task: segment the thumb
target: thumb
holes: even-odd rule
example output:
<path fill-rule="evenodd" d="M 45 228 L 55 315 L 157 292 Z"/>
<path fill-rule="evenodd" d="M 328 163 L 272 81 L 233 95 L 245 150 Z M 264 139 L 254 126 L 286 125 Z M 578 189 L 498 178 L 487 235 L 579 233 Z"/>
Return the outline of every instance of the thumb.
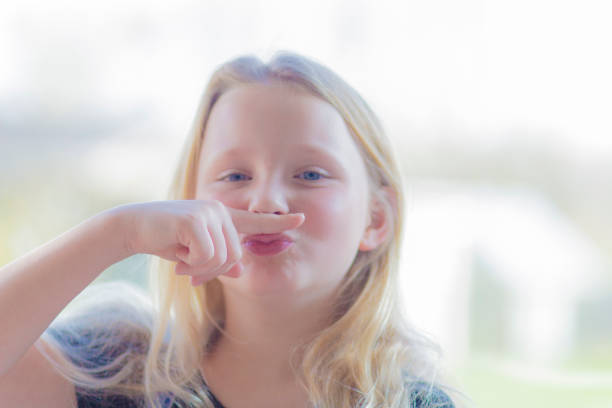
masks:
<path fill-rule="evenodd" d="M 300 226 L 305 221 L 305 215 L 302 213 L 295 213 L 283 215 L 254 213 L 249 211 L 234 209 L 228 207 L 233 222 L 238 232 L 249 234 L 266 234 L 279 233 L 285 230 L 294 229 Z"/>

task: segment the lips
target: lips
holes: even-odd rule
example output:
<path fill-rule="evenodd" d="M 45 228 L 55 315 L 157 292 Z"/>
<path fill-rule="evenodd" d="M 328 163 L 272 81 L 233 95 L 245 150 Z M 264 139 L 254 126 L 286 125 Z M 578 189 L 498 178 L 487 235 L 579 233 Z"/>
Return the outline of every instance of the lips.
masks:
<path fill-rule="evenodd" d="M 286 249 L 293 244 L 293 240 L 285 234 L 257 234 L 245 237 L 242 243 L 245 248 L 255 255 L 263 256 L 274 255 L 284 251 Z"/>
<path fill-rule="evenodd" d="M 264 243 L 268 243 L 276 241 L 281 241 L 294 242 L 291 238 L 285 234 L 256 234 L 254 235 L 250 235 L 245 237 L 242 242 L 245 243 L 253 241 Z"/>

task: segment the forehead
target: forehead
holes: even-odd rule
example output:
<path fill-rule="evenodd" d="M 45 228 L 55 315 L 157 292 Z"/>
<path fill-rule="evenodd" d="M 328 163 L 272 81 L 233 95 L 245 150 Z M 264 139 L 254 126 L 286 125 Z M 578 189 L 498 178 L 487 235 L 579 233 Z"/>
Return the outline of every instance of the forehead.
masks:
<path fill-rule="evenodd" d="M 207 123 L 203 145 L 203 150 L 212 151 L 224 150 L 235 145 L 256 149 L 263 146 L 288 147 L 299 144 L 305 144 L 323 147 L 349 154 L 358 152 L 352 137 L 341 116 L 332 105 L 306 92 L 284 84 L 255 84 L 237 86 L 222 95 L 213 108 Z"/>

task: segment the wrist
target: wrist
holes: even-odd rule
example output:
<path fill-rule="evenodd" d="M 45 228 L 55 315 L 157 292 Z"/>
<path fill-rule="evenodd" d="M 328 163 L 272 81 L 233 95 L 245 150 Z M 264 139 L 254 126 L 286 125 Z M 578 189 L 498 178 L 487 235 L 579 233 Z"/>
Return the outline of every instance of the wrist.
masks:
<path fill-rule="evenodd" d="M 100 216 L 101 227 L 107 236 L 116 243 L 117 257 L 121 260 L 136 254 L 137 252 L 134 248 L 132 234 L 134 230 L 134 217 L 132 211 L 127 210 L 124 206 L 118 206 L 103 212 Z"/>

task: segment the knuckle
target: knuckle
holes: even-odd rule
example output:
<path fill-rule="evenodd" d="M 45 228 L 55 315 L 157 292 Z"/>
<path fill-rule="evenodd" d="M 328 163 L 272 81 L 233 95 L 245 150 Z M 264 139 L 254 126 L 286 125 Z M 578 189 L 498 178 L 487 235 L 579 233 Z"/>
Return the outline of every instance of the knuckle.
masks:
<path fill-rule="evenodd" d="M 197 214 L 189 212 L 191 213 L 189 213 L 184 214 L 181 218 L 180 223 L 181 227 L 193 230 L 197 226 L 201 224 L 201 219 Z"/>
<path fill-rule="evenodd" d="M 224 263 L 225 262 L 222 257 L 222 255 L 217 252 L 213 254 L 204 262 L 207 269 L 214 269 L 218 267 Z"/>
<path fill-rule="evenodd" d="M 226 222 L 230 222 L 232 220 L 230 211 L 229 210 L 224 204 L 221 204 L 220 212 L 221 212 L 223 218 Z"/>
<path fill-rule="evenodd" d="M 205 264 L 211 259 L 213 255 L 210 250 L 207 246 L 203 246 L 197 245 L 199 246 L 195 249 L 191 251 L 190 250 L 188 263 L 193 266 L 200 266 Z"/>
<path fill-rule="evenodd" d="M 216 199 L 212 199 L 211 201 L 210 199 L 211 208 L 216 211 L 224 211 L 225 209 L 225 207 L 221 201 Z"/>
<path fill-rule="evenodd" d="M 214 259 L 215 254 L 214 253 L 213 251 L 207 248 L 205 251 L 203 251 L 200 264 L 204 264 L 209 262 Z"/>

